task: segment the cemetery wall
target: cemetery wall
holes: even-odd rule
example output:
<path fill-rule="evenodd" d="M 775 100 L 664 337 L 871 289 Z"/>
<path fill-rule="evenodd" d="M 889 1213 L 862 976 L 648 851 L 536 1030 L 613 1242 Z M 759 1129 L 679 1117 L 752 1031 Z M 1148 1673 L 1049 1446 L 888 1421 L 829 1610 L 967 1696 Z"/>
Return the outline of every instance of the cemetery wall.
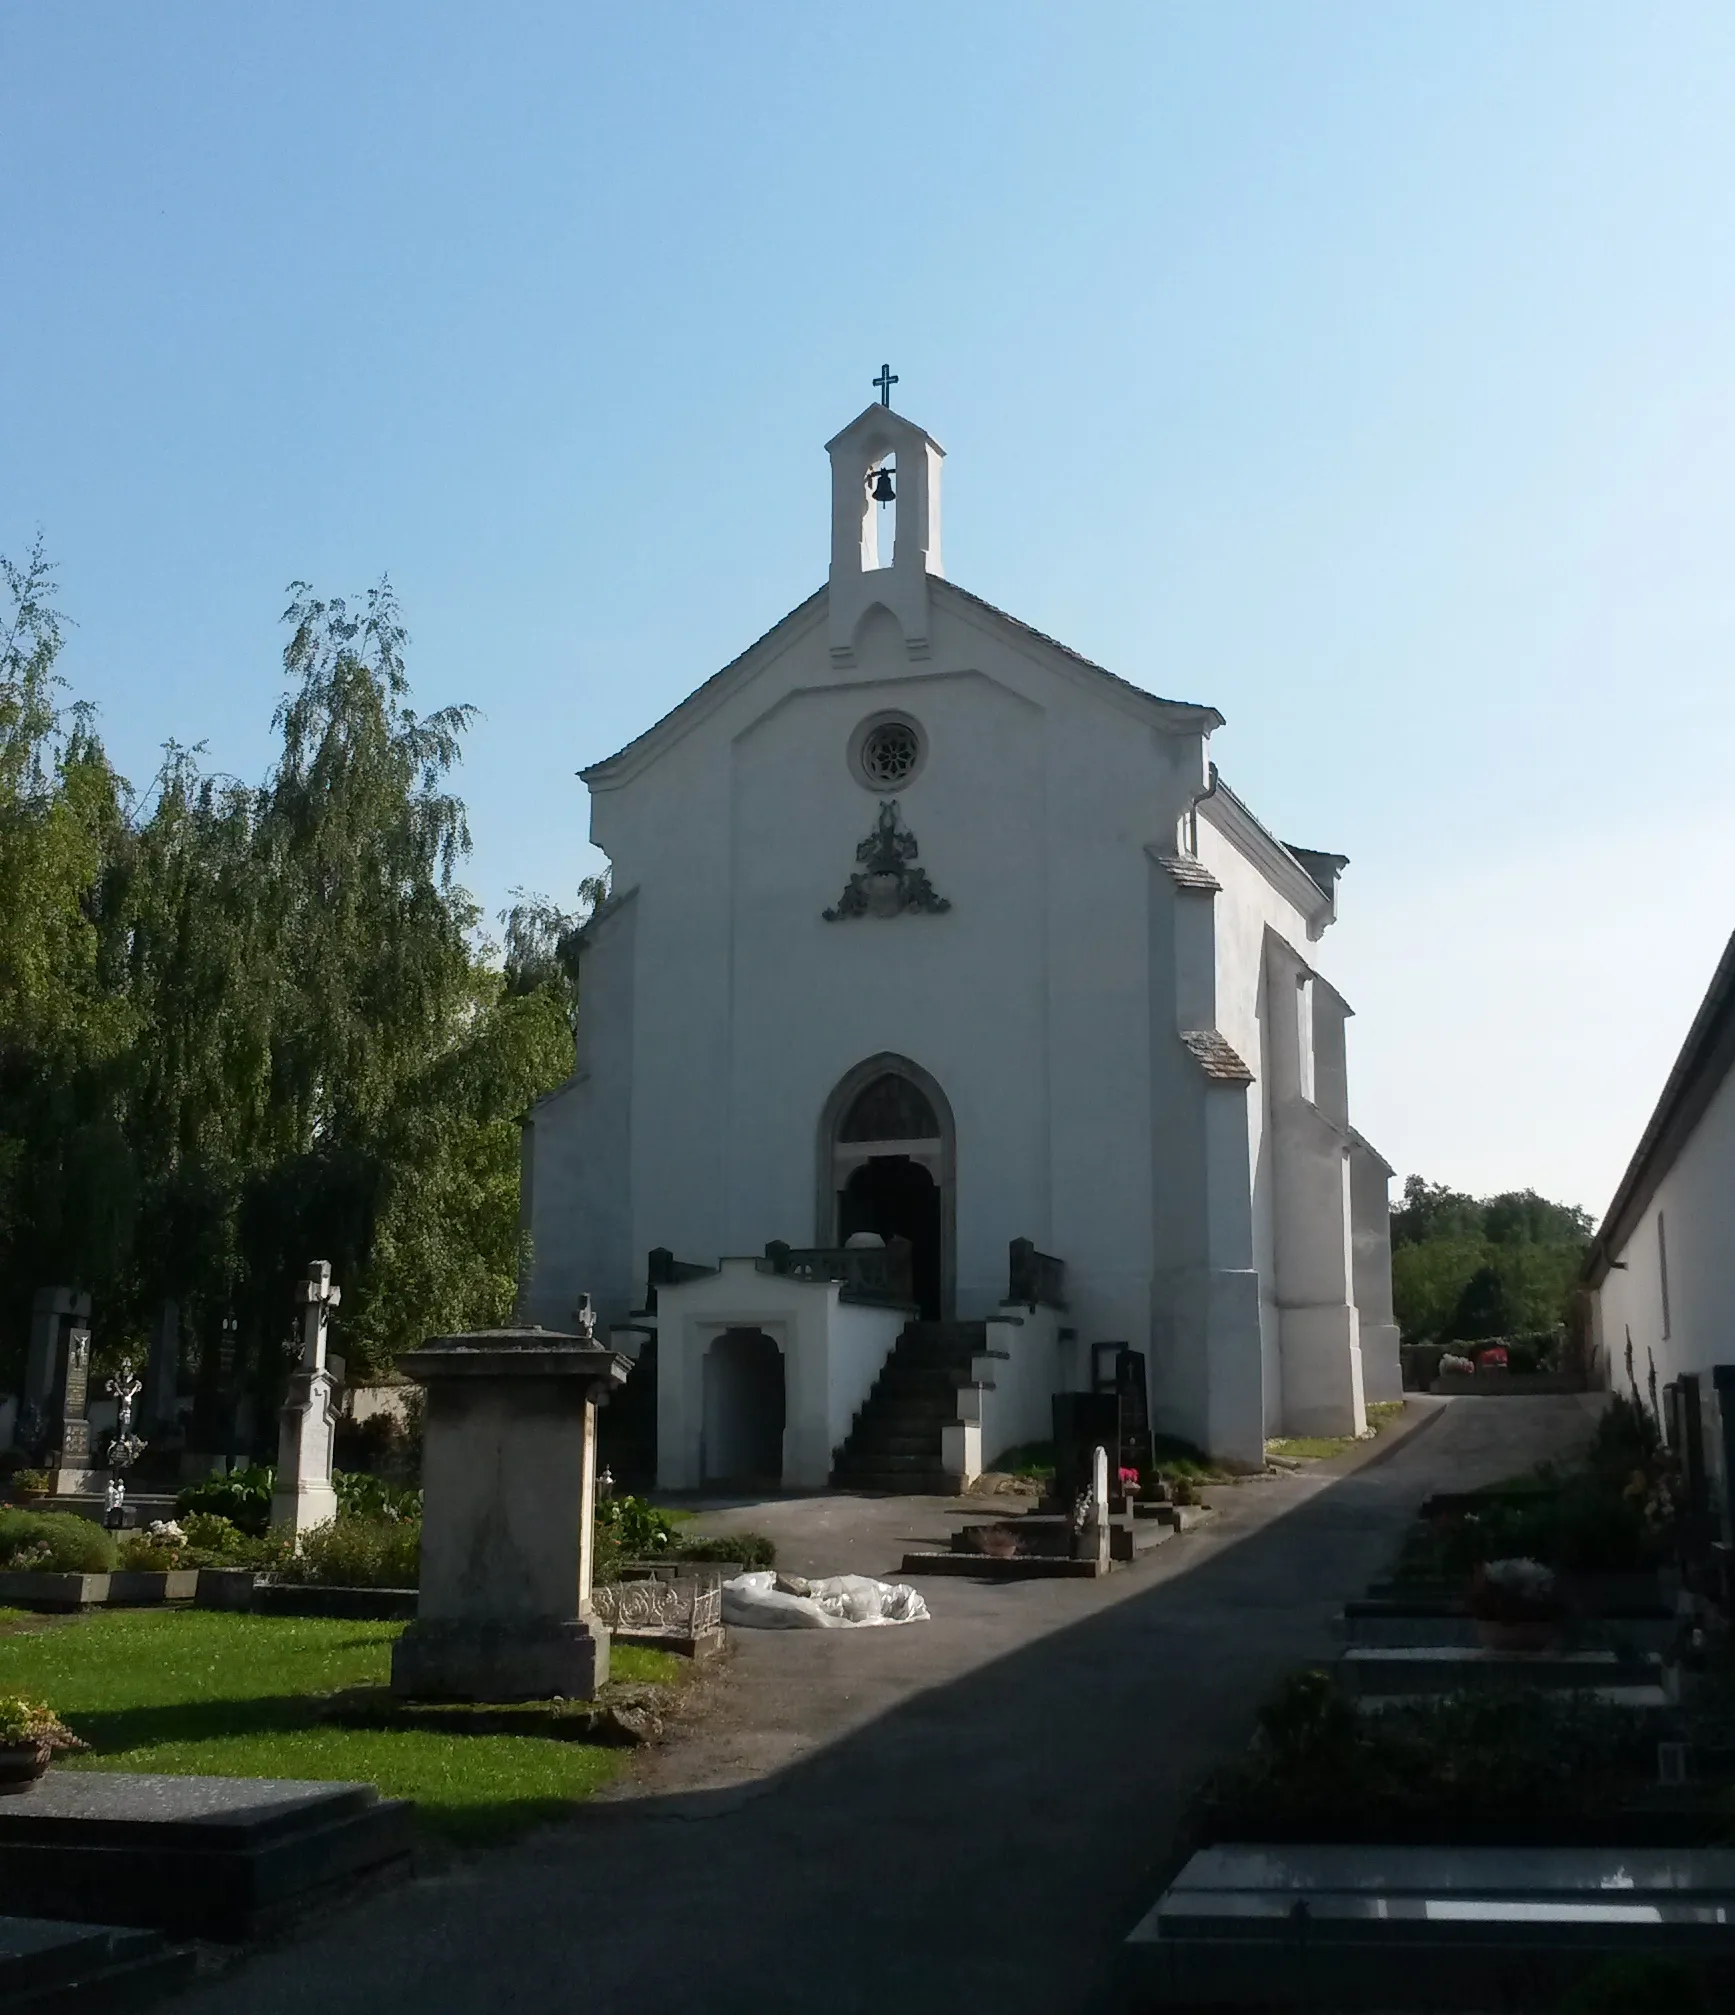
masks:
<path fill-rule="evenodd" d="M 1723 1077 L 1693 1129 L 1667 1167 L 1623 1243 L 1608 1256 L 1615 1263 L 1595 1291 L 1596 1342 L 1612 1386 L 1623 1388 L 1626 1334 L 1632 1335 L 1636 1375 L 1643 1390 L 1653 1358 L 1660 1385 L 1684 1373 L 1707 1371 L 1714 1364 L 1735 1362 L 1735 1244 L 1729 1234 L 1729 1199 L 1735 1192 L 1735 1071 Z"/>

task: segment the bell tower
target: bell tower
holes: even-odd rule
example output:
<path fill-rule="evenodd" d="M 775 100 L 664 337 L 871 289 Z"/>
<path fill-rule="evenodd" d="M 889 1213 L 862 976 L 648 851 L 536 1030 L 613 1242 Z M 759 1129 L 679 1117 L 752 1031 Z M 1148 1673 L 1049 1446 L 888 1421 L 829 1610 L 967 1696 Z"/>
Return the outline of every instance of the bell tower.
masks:
<path fill-rule="evenodd" d="M 930 655 L 928 576 L 940 574 L 940 482 L 944 451 L 927 433 L 889 408 L 890 385 L 896 381 L 887 367 L 876 381 L 882 396 L 826 444 L 832 471 L 832 536 L 829 587 L 829 639 L 832 662 L 843 667 L 855 663 L 855 644 L 863 618 L 875 607 L 884 607 L 899 625 L 909 659 L 920 660 Z M 881 506 L 896 510 L 889 552 L 882 549 Z"/>

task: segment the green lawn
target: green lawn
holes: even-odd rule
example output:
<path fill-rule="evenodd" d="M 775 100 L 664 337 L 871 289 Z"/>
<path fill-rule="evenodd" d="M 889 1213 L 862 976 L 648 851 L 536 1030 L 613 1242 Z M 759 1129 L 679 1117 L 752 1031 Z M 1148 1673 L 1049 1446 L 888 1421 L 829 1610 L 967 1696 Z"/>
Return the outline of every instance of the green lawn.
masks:
<path fill-rule="evenodd" d="M 385 1682 L 399 1624 L 248 1616 L 205 1611 L 138 1610 L 44 1623 L 40 1618 L 0 1631 L 0 1693 L 45 1698 L 92 1750 L 60 1767 L 372 1782 L 386 1795 L 414 1799 L 425 1825 L 466 1844 L 496 1840 L 563 1813 L 615 1775 L 623 1752 L 591 1744 L 531 1735 L 448 1736 L 427 1731 L 345 1728 L 321 1719 L 321 1697 L 342 1689 Z M 672 1681 L 686 1662 L 662 1653 L 616 1647 L 610 1659 L 614 1679 Z"/>
<path fill-rule="evenodd" d="M 1314 1460 L 1330 1459 L 1357 1445 L 1355 1436 L 1305 1436 L 1270 1439 L 1265 1443 L 1268 1455 Z M 1370 1435 L 1375 1435 L 1401 1417 L 1405 1408 L 1405 1401 L 1370 1402 L 1365 1409 Z"/>

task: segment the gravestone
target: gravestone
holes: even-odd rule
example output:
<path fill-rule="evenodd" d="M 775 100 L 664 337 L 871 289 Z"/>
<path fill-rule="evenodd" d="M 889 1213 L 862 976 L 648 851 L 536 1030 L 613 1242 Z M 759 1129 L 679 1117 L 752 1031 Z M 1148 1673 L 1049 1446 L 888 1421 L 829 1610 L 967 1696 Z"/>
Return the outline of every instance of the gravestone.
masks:
<path fill-rule="evenodd" d="M 59 1456 L 53 1482 L 56 1494 L 77 1494 L 89 1489 L 92 1478 L 88 1414 L 90 1351 L 90 1333 L 86 1319 L 75 1315 L 66 1333 L 65 1358 L 60 1404 Z"/>
<path fill-rule="evenodd" d="M 341 1301 L 341 1290 L 332 1284 L 330 1263 L 316 1260 L 297 1293 L 302 1309 L 302 1349 L 298 1368 L 290 1378 L 288 1396 L 281 1413 L 278 1460 L 271 1507 L 272 1524 L 290 1526 L 298 1544 L 306 1533 L 335 1519 L 338 1504 L 331 1480 L 335 1432 L 331 1377 L 327 1366 L 328 1318 Z"/>
<path fill-rule="evenodd" d="M 35 1452 L 56 1447 L 56 1433 L 63 1414 L 69 1334 L 74 1324 L 82 1324 L 88 1332 L 91 1309 L 91 1297 L 70 1287 L 50 1287 L 39 1290 L 34 1297 L 21 1403 L 14 1429 L 18 1445 Z"/>
<path fill-rule="evenodd" d="M 1136 1469 L 1144 1486 L 1148 1487 L 1153 1480 L 1154 1454 L 1149 1412 L 1145 1354 L 1126 1347 L 1118 1351 L 1115 1362 L 1115 1378 L 1120 1420 L 1119 1467 Z"/>
<path fill-rule="evenodd" d="M 1735 1365 L 1716 1365 L 1700 1383 L 1701 1436 L 1708 1507 L 1716 1520 L 1719 1540 L 1726 1546 L 1735 1545 L 1735 1503 L 1732 1499 L 1732 1482 L 1735 1478 Z"/>
<path fill-rule="evenodd" d="M 1054 1393 L 1051 1404 L 1055 1468 L 1052 1504 L 1056 1510 L 1069 1513 L 1091 1486 L 1094 1448 L 1118 1449 L 1120 1438 L 1120 1403 L 1117 1393 Z"/>
<path fill-rule="evenodd" d="M 574 1335 L 536 1329 L 481 1332 L 435 1339 L 401 1359 L 402 1370 L 426 1388 L 423 1472 L 424 1503 L 417 1617 L 393 1647 L 392 1691 L 406 1698 L 493 1700 L 594 1697 L 608 1673 L 608 1633 L 594 1618 L 591 1599 L 597 1405 L 626 1380 L 631 1360 L 597 1344 L 585 1307 Z"/>
<path fill-rule="evenodd" d="M 1107 1448 L 1099 1444 L 1092 1451 L 1084 1520 L 1075 1540 L 1072 1557 L 1090 1560 L 1099 1574 L 1110 1570 L 1112 1550 L 1109 1465 Z"/>
<path fill-rule="evenodd" d="M 162 1304 L 149 1358 L 144 1423 L 159 1441 L 178 1427 L 178 1391 L 180 1356 L 180 1310 L 177 1301 L 166 1299 Z"/>

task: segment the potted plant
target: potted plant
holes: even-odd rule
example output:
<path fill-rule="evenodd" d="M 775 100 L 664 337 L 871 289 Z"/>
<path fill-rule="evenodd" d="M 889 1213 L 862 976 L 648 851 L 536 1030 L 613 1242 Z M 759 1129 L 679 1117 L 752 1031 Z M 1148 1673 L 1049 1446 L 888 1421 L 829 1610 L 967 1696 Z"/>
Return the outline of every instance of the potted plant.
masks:
<path fill-rule="evenodd" d="M 1566 1615 L 1566 1604 L 1553 1570 L 1537 1560 L 1522 1557 L 1488 1561 L 1474 1569 L 1465 1606 L 1477 1621 L 1479 1637 L 1486 1648 L 1502 1652 L 1544 1653 L 1557 1647 Z"/>
<path fill-rule="evenodd" d="M 48 1471 L 36 1469 L 25 1468 L 15 1471 L 11 1480 L 12 1494 L 20 1503 L 33 1503 L 45 1500 L 52 1492 L 52 1478 Z"/>
<path fill-rule="evenodd" d="M 0 1698 L 0 1794 L 21 1792 L 45 1773 L 55 1752 L 80 1751 L 88 1747 L 60 1721 L 48 1704 L 17 1696 Z"/>

